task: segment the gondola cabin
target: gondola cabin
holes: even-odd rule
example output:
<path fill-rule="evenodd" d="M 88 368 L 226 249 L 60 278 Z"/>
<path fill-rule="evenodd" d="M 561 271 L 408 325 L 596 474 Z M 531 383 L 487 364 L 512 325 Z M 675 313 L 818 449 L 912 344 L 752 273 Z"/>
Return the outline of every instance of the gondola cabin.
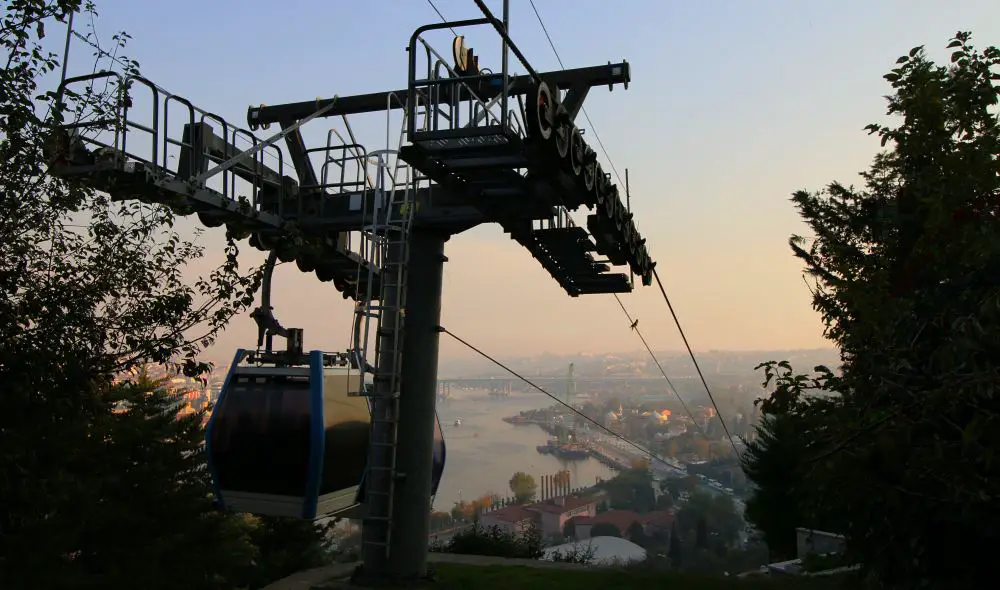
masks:
<path fill-rule="evenodd" d="M 338 515 L 357 507 L 358 489 L 365 470 L 370 434 L 370 411 L 367 397 L 356 395 L 360 388 L 359 373 L 338 362 L 343 358 L 313 350 L 306 355 L 308 363 L 301 366 L 256 365 L 243 362 L 254 354 L 241 349 L 236 355 L 206 429 L 206 450 L 217 497 L 223 509 L 262 515 L 316 519 Z"/>

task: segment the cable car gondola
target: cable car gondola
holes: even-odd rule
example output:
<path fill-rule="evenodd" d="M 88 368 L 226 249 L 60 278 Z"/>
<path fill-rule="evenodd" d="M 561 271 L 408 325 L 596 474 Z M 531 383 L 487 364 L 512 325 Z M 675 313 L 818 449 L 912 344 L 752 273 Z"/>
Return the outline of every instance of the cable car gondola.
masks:
<path fill-rule="evenodd" d="M 313 519 L 339 515 L 357 506 L 358 488 L 365 469 L 370 433 L 370 412 L 367 398 L 356 394 L 360 389 L 359 372 L 349 368 L 346 356 L 313 351 L 284 366 L 253 351 L 239 350 L 236 355 L 207 427 L 206 440 L 210 468 L 219 502 L 223 509 L 269 516 L 285 516 Z M 254 364 L 258 360 L 272 361 L 266 364 Z"/>
<path fill-rule="evenodd" d="M 270 281 L 277 256 L 272 252 L 265 265 L 261 306 L 250 315 L 258 325 L 258 350 L 238 350 L 206 428 L 206 451 L 218 505 L 221 509 L 267 516 L 287 516 L 313 520 L 330 517 L 360 517 L 363 511 L 364 485 L 371 430 L 371 412 L 368 398 L 362 395 L 362 373 L 347 353 L 302 352 L 302 329 L 284 329 L 273 316 L 270 305 Z M 434 438 L 433 495 L 437 490 L 444 469 L 445 453 L 443 433 L 437 420 Z M 272 352 L 273 335 L 283 336 L 287 341 L 286 351 Z"/>

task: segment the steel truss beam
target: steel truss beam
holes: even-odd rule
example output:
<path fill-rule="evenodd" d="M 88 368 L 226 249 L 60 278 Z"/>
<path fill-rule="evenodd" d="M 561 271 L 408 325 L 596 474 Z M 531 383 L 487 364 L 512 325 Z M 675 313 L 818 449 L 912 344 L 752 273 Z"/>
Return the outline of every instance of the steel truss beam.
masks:
<path fill-rule="evenodd" d="M 379 112 L 404 108 L 403 103 L 389 98 L 407 96 L 408 89 L 404 88 L 399 90 L 275 105 L 248 108 L 247 122 L 252 129 L 258 126 L 297 120 L 307 117 L 332 104 L 320 117 Z M 606 85 L 610 88 L 620 84 L 627 88 L 630 81 L 630 64 L 626 61 L 618 63 L 541 73 L 540 77 L 550 86 L 578 93 L 583 89 Z M 475 88 L 480 99 L 487 101 L 501 96 L 503 86 L 501 74 L 483 75 Z M 509 96 L 526 95 L 535 79 L 530 75 L 511 76 L 509 87 Z M 576 100 L 582 105 L 582 98 Z"/>

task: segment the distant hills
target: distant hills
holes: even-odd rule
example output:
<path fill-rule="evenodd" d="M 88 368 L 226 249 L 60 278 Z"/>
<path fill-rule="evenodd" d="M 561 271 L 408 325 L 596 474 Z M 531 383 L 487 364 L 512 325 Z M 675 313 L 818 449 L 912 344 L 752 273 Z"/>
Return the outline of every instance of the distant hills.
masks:
<path fill-rule="evenodd" d="M 566 375 L 570 362 L 575 364 L 575 374 L 579 377 L 626 377 L 643 378 L 660 376 L 659 371 L 646 351 L 624 353 L 560 355 L 556 354 L 503 358 L 497 359 L 527 377 L 540 376 L 553 377 Z M 762 362 L 773 360 L 787 360 L 800 372 L 810 372 L 815 365 L 824 365 L 834 368 L 839 364 L 839 352 L 832 348 L 818 349 L 744 351 L 705 351 L 695 355 L 706 377 L 713 375 L 754 376 L 754 366 Z M 439 378 L 470 378 L 506 376 L 503 370 L 485 359 L 442 359 L 439 366 Z M 668 376 L 680 378 L 697 375 L 687 351 L 657 351 L 656 355 Z"/>

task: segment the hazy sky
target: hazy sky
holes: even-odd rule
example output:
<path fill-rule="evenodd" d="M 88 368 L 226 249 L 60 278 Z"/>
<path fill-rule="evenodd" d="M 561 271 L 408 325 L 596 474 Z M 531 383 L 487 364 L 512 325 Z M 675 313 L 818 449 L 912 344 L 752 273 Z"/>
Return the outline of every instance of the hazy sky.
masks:
<path fill-rule="evenodd" d="M 834 179 L 853 183 L 879 146 L 861 127 L 882 117 L 888 85 L 880 77 L 912 46 L 926 44 L 933 57 L 946 60 L 945 44 L 957 30 L 973 30 L 978 45 L 1000 44 L 1000 2 L 961 0 L 716 1 L 696 2 L 657 1 L 535 0 L 566 67 L 582 67 L 627 59 L 633 67 L 630 89 L 593 89 L 585 107 L 618 172 L 630 169 L 633 210 L 694 349 L 814 348 L 826 345 L 798 264 L 787 247 L 788 235 L 805 231 L 788 199 L 794 189 L 818 189 Z M 406 87 L 406 43 L 414 28 L 439 19 L 425 0 L 363 2 L 300 0 L 239 2 L 99 0 L 98 34 L 127 30 L 133 37 L 128 53 L 153 81 L 234 122 L 245 124 L 246 107 Z M 611 295 L 569 297 L 530 256 L 493 225 L 455 237 L 447 245 L 443 325 L 497 355 L 635 350 L 641 346 Z M 346 349 L 351 308 L 334 289 L 286 264 L 276 273 L 275 308 L 284 326 L 305 327 L 307 348 Z M 622 297 L 653 347 L 674 350 L 682 345 L 659 293 L 653 286 Z M 511 34 L 538 71 L 558 70 L 558 63 L 527 0 L 512 0 Z M 369 150 L 385 148 L 385 117 L 367 116 L 350 121 Z M 462 31 L 487 66 L 498 66 L 496 33 L 483 28 Z M 256 330 L 249 318 L 239 318 L 226 332 L 217 351 L 253 345 Z M 436 0 L 435 4 L 449 20 L 480 16 L 472 0 Z M 215 229 L 202 240 L 210 254 L 197 270 L 221 260 L 222 233 Z M 69 73 L 90 69 L 90 49 L 76 43 Z M 318 142 L 335 120 L 312 123 L 305 138 Z M 442 339 L 442 356 L 468 355 L 455 343 Z M 246 263 L 258 263 L 263 257 L 245 245 Z M 448 50 L 448 36 L 434 38 L 442 53 Z M 499 16 L 500 0 L 487 1 Z"/>

